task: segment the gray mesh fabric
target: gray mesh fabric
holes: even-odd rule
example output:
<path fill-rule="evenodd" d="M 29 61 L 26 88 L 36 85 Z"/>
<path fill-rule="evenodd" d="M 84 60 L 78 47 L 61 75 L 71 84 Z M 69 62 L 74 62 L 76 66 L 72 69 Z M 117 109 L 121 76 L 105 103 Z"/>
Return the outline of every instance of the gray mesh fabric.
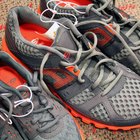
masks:
<path fill-rule="evenodd" d="M 63 131 L 55 136 L 51 137 L 47 139 L 42 138 L 38 135 L 35 139 L 34 137 L 34 140 L 67 140 L 65 139 L 70 140 L 80 140 L 80 138 L 77 128 L 76 129 L 75 124 L 71 116 L 70 115 L 66 115 L 63 119 Z"/>
<path fill-rule="evenodd" d="M 70 100 L 72 104 L 78 104 L 76 105 L 81 104 L 82 104 L 94 97 L 96 95 L 94 93 L 89 91 L 89 89 L 86 89 L 79 94 Z"/>
<path fill-rule="evenodd" d="M 98 120 L 101 120 L 105 122 L 110 120 L 110 119 L 103 105 L 101 104 L 98 105 L 92 109 L 91 108 L 91 112 L 95 118 L 98 118 Z"/>
<path fill-rule="evenodd" d="M 140 81 L 132 79 L 127 78 L 126 81 L 126 82 L 122 90 L 117 94 L 115 95 L 117 96 L 112 97 L 111 100 L 113 106 L 116 112 L 120 115 L 125 119 L 127 120 L 132 119 L 134 119 L 140 117 L 140 89 L 139 91 L 140 85 Z"/>

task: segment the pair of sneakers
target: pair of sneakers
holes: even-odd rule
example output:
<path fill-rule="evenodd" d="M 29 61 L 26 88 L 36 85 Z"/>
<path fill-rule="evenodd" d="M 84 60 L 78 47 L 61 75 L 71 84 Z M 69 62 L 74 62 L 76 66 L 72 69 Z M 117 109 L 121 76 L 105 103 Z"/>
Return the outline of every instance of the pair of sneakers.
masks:
<path fill-rule="evenodd" d="M 59 120 L 59 116 L 63 115 L 60 110 L 52 112 L 50 108 L 46 106 L 47 110 L 46 113 L 54 117 L 53 119 L 48 118 L 42 111 L 45 111 L 37 104 L 37 112 L 36 107 L 29 118 L 28 114 L 36 103 L 35 101 L 39 99 L 39 103 L 44 102 L 40 104 L 42 105 L 48 101 L 45 100 L 52 100 L 45 94 L 34 90 L 39 88 L 35 81 L 39 78 L 39 87 L 50 95 L 50 97 L 61 100 L 74 116 L 79 117 L 86 123 L 91 123 L 100 128 L 106 128 L 114 130 L 122 129 L 123 130 L 127 130 L 140 127 L 140 116 L 139 112 L 140 92 L 139 64 L 138 60 L 131 56 L 132 49 L 128 48 L 129 41 L 133 44 L 123 33 L 120 34 L 112 28 L 105 21 L 109 20 L 106 18 L 91 5 L 79 7 L 69 8 L 65 7 L 57 7 L 58 9 L 54 11 L 54 6 L 58 4 L 52 1 L 48 3 L 53 5 L 53 9 L 46 9 L 48 16 L 53 12 L 55 19 L 51 20 L 44 16 L 46 16 L 44 11 L 41 16 L 29 8 L 27 7 L 18 7 L 12 8 L 9 12 L 7 20 L 5 36 L 5 40 L 3 40 L 3 51 L 7 52 L 19 63 L 23 64 L 28 67 L 31 71 L 36 73 L 35 76 L 34 84 L 29 83 L 28 87 L 19 87 L 25 92 L 24 88 L 33 90 L 33 96 L 38 98 L 34 101 L 29 98 L 31 102 L 28 110 L 25 111 L 26 116 L 20 115 L 21 119 L 17 118 L 16 123 L 18 120 L 19 127 L 24 130 L 20 134 L 24 135 L 29 139 L 39 140 L 46 139 L 65 139 L 68 135 L 67 139 L 81 139 L 73 121 L 69 115 L 68 115 L 70 119 L 60 121 L 61 126 L 64 122 L 64 127 L 61 128 L 54 124 L 54 127 L 52 127 L 55 116 Z M 138 73 L 136 74 L 129 69 L 119 63 L 108 58 L 97 49 L 96 46 L 100 49 L 100 47 L 106 47 L 106 52 L 110 51 L 110 55 L 118 49 L 128 49 L 129 56 L 122 58 L 127 60 L 130 65 L 129 67 L 136 71 L 138 67 Z M 28 127 L 23 126 L 25 120 L 29 120 L 26 122 L 32 123 L 34 116 L 35 118 L 36 125 L 30 125 L 31 130 L 36 133 L 30 133 Z M 67 14 L 67 8 L 70 12 L 74 10 L 74 12 L 70 15 L 72 16 L 71 20 L 62 17 Z M 15 103 L 17 96 L 8 96 L 11 102 Z M 19 108 L 23 107 L 23 110 L 12 111 L 16 116 L 19 111 L 23 113 L 24 107 L 19 104 Z M 41 1 L 41 5 L 47 6 L 48 1 Z M 38 127 L 45 127 L 46 129 L 38 132 Z M 76 19 L 80 20 L 78 24 L 74 25 Z M 136 70 L 133 68 L 133 62 L 136 63 Z M 63 13 L 59 13 L 60 17 L 57 17 L 60 8 Z M 93 19 L 92 22 L 88 16 L 89 13 Z M 21 104 L 25 102 L 30 101 L 22 99 Z M 58 130 L 64 134 L 58 136 Z M 73 122 L 73 125 L 69 125 L 68 121 Z M 26 76 L 26 73 L 19 73 L 22 75 Z M 100 19 L 105 20 L 99 23 Z M 21 66 L 24 71 L 28 71 Z M 67 126 L 71 127 L 65 129 L 63 129 Z M 59 124 L 58 120 L 55 124 Z M 78 16 L 80 12 L 82 15 Z M 81 21 L 85 19 L 88 21 Z M 86 11 L 87 14 L 83 15 Z M 3 58 L 9 60 L 9 58 Z M 20 132 L 17 126 L 16 128 Z M 132 59 L 130 62 L 129 58 Z M 49 126 L 48 119 L 50 122 Z M 68 130 L 73 130 L 69 132 Z"/>

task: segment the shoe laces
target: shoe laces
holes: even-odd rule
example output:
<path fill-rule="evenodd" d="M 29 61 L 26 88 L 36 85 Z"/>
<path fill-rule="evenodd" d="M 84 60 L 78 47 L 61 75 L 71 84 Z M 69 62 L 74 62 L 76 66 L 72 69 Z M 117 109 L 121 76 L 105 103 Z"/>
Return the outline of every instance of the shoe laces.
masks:
<path fill-rule="evenodd" d="M 95 10 L 94 8 L 93 9 L 94 4 L 89 4 L 86 8 L 86 12 L 82 12 L 78 10 L 73 6 L 80 6 L 76 4 L 71 2 L 66 2 L 58 0 L 51 0 L 49 1 L 48 1 L 46 5 L 47 7 L 47 9 L 42 12 L 40 17 L 41 21 L 46 23 L 48 21 L 44 21 L 43 18 L 43 14 L 48 11 L 48 10 L 52 12 L 53 14 L 49 22 L 51 22 L 55 15 L 68 16 L 73 16 L 75 20 L 74 23 L 74 25 L 77 25 L 78 21 L 77 14 L 84 15 L 88 13 L 89 13 L 90 10 L 94 10 L 95 13 L 96 11 L 96 14 L 100 15 L 101 13 L 100 14 L 101 10 L 104 14 L 108 15 L 108 17 L 111 17 L 107 19 L 102 19 L 103 22 L 98 21 L 95 23 L 99 23 L 104 25 L 103 21 L 104 22 L 107 23 L 111 23 L 111 22 L 113 18 L 113 16 L 107 14 L 105 11 L 105 10 L 109 5 L 113 8 L 112 4 L 113 6 L 115 2 L 116 1 L 109 0 L 105 0 L 107 1 L 103 3 L 105 4 L 101 4 L 101 1 L 99 4 L 100 7 Z M 131 50 L 133 50 L 140 51 L 140 41 L 135 42 L 134 44 L 136 45 L 135 47 L 131 46 L 128 46 L 125 40 L 121 37 L 120 33 L 120 29 L 119 25 L 121 25 L 122 24 L 117 24 L 114 22 L 113 21 L 113 26 L 115 30 L 117 26 L 117 37 L 118 35 L 120 39 L 123 44 L 127 49 L 131 48 Z M 126 33 L 126 35 L 128 38 L 140 24 L 140 21 L 136 21 L 138 22 Z M 65 4 L 65 7 L 68 7 L 72 10 L 62 9 L 57 7 L 61 4 Z M 134 22 L 136 20 L 134 19 L 130 19 L 126 20 L 123 24 L 126 24 L 130 22 Z M 50 6 L 48 5 L 53 2 L 57 2 L 53 8 Z M 132 54 L 136 59 L 135 54 Z M 66 27 L 65 27 L 65 28 L 69 29 Z M 57 23 L 60 24 L 62 23 Z M 60 25 L 63 26 L 65 25 Z M 94 21 L 96 21 L 95 19 Z M 56 22 L 55 20 L 54 22 Z"/>
<path fill-rule="evenodd" d="M 134 61 L 138 64 L 136 65 L 140 65 L 139 59 L 138 59 L 133 50 L 135 50 L 139 52 L 140 52 L 140 47 L 138 46 L 129 46 L 127 42 L 125 40 L 121 35 L 120 32 L 120 27 L 121 29 L 120 25 L 114 22 L 112 22 L 113 16 L 108 15 L 108 17 L 111 17 L 107 19 L 103 18 L 100 19 L 102 20 L 95 20 L 83 21 L 77 24 L 76 22 L 75 23 L 76 27 L 80 26 L 81 25 L 85 25 L 89 23 L 94 24 L 94 23 L 103 25 L 103 26 L 107 27 L 111 30 L 124 46 L 131 55 L 136 60 Z M 57 4 L 57 6 L 51 7 L 50 8 L 48 3 L 47 8 L 47 9 L 43 11 L 40 17 L 40 20 L 45 23 L 51 23 L 51 22 L 55 23 L 55 22 L 62 26 L 63 27 L 67 29 L 71 29 L 67 27 L 61 23 L 51 20 L 54 18 L 55 14 L 59 12 L 59 15 L 61 15 L 61 13 L 64 18 L 66 14 L 67 16 L 67 8 L 64 13 L 64 14 L 62 14 L 61 9 L 59 6 L 58 9 L 56 7 L 60 4 Z M 96 12 L 97 15 L 102 16 L 102 13 L 99 11 L 103 10 L 105 12 L 104 8 L 108 6 L 109 4 L 113 5 L 110 3 L 113 1 L 109 0 L 107 2 L 107 3 L 102 6 L 103 7 L 99 9 L 95 9 L 94 6 L 93 8 L 94 4 L 91 4 L 86 7 L 85 6 L 86 10 L 87 16 L 90 10 Z M 47 21 L 43 20 L 43 16 L 44 12 L 48 11 L 49 10 L 53 12 L 54 12 L 50 21 Z M 47 87 L 46 86 L 44 82 L 42 80 L 42 84 L 47 92 L 51 95 L 51 93 Z M 78 11 L 70 10 L 72 8 L 69 8 L 69 11 L 70 13 L 76 12 Z M 76 15 L 75 17 L 75 13 L 72 15 L 74 15 L 76 20 L 74 21 L 79 21 L 78 20 L 78 16 Z M 52 95 L 52 97 L 59 101 L 56 97 Z M 53 0 L 49 2 L 57 1 L 58 0 Z M 111 22 L 112 26 L 111 28 L 110 24 Z M 44 49 L 42 50 L 46 50 L 48 49 Z M 54 9 L 52 8 L 56 8 L 57 9 Z M 115 1 L 112 2 L 115 3 Z M 58 52 L 57 52 L 57 53 L 61 54 Z M 49 55 L 45 56 L 48 57 L 48 56 Z M 61 57 L 63 57 L 62 54 Z M 111 6 L 112 7 L 113 9 L 113 6 Z M 139 43 L 138 41 L 137 44 Z M 61 4 L 61 1 L 60 2 Z M 43 80 L 43 77 L 42 78 Z"/>
<path fill-rule="evenodd" d="M 118 33 L 120 33 L 120 31 L 121 27 L 125 25 L 130 23 L 131 24 L 132 22 L 133 25 L 127 32 L 125 35 L 128 37 L 130 37 L 136 29 L 140 27 L 140 20 L 137 20 L 133 18 L 128 18 L 130 19 L 123 18 L 123 23 L 113 23 L 115 28 L 116 26 L 117 28 Z M 95 9 L 100 12 L 102 11 L 105 15 L 109 15 L 105 12 L 105 9 L 109 6 L 114 4 L 110 4 L 112 3 L 112 0 L 106 0 L 106 2 L 102 5 L 100 2 L 99 6 L 100 4 L 100 8 Z M 139 51 L 140 53 L 140 41 L 135 41 L 137 42 L 132 42 L 137 46 L 133 47 L 130 46 L 131 49 L 135 51 Z M 111 22 L 111 21 L 113 18 L 114 17 L 110 15 L 109 14 L 110 18 L 109 22 Z"/>
<path fill-rule="evenodd" d="M 132 22 L 137 22 L 128 30 L 130 31 L 128 31 L 124 34 L 128 37 L 129 37 L 133 34 L 136 29 L 140 27 L 140 20 L 138 21 L 134 19 L 127 19 L 127 21 L 121 24 L 118 24 L 114 23 L 114 27 L 116 27 L 119 34 L 121 30 L 121 26 Z M 139 51 L 140 53 L 140 41 L 135 41 L 137 42 L 133 42 L 135 46 L 132 47 L 131 45 L 130 48 L 134 51 Z"/>
<path fill-rule="evenodd" d="M 37 84 L 37 78 L 38 73 L 36 72 L 34 72 L 33 77 L 34 86 L 21 85 L 17 87 L 14 93 L 19 97 L 19 100 L 15 101 L 13 106 L 15 110 L 18 106 L 23 107 L 24 105 L 24 107 L 30 104 L 31 104 L 31 109 L 26 112 L 28 113 L 21 115 L 12 114 L 13 117 L 18 118 L 30 117 L 30 115 L 32 115 L 32 119 L 31 121 L 34 126 L 37 122 L 39 126 L 37 129 L 37 131 L 42 132 L 46 131 L 50 128 L 57 124 L 59 120 L 59 119 L 58 115 L 56 118 L 51 112 L 51 109 L 52 111 L 54 107 L 48 104 L 49 103 L 47 99 L 42 95 L 41 94 L 42 91 Z M 33 100 L 33 96 L 35 96 L 39 99 L 38 100 L 40 106 L 39 109 L 35 109 Z M 12 94 L 13 94 L 12 92 L 6 93 L 8 92 L 4 93 L 3 92 L 2 96 L 6 96 L 8 97 Z M 29 97 L 25 99 L 22 97 L 21 92 L 23 92 L 25 97 L 27 96 L 27 93 L 30 93 L 30 97 Z"/>
<path fill-rule="evenodd" d="M 130 37 L 134 32 L 137 28 L 140 28 L 140 20 L 137 21 L 136 19 L 132 18 L 128 19 L 127 20 L 120 24 L 118 25 L 122 26 L 130 23 L 131 24 L 132 23 L 133 24 L 134 22 L 134 25 L 127 31 L 125 35 L 128 37 Z M 137 42 L 132 42 L 137 46 L 135 47 L 131 47 L 132 50 L 136 50 L 137 51 L 138 49 L 140 53 L 140 41 L 135 41 Z M 139 34 L 138 36 L 140 37 Z"/>
<path fill-rule="evenodd" d="M 112 25 L 112 27 L 109 25 L 111 24 L 109 24 L 104 21 L 95 20 L 91 20 L 89 21 L 84 21 L 78 24 L 78 26 L 89 24 L 96 24 L 94 23 L 98 24 L 97 23 L 102 25 L 106 27 L 115 34 L 115 35 L 120 41 L 124 46 L 131 54 L 135 60 L 138 65 L 140 65 L 140 63 L 137 57 L 133 51 L 131 50 L 134 49 L 134 47 L 129 46 L 128 44 L 121 35 L 120 32 L 120 27 L 121 29 L 120 25 L 119 25 L 114 22 L 110 25 Z M 135 47 L 135 50 L 140 49 L 136 47 Z"/>
<path fill-rule="evenodd" d="M 111 66 L 117 65 L 116 62 L 108 58 L 103 54 L 100 52 L 96 51 L 97 41 L 97 37 L 94 33 L 90 32 L 88 32 L 85 36 L 89 35 L 89 34 L 93 36 L 94 40 L 94 44 L 92 46 L 89 42 L 89 49 L 85 51 L 82 46 L 82 42 L 80 42 L 72 35 L 73 40 L 74 40 L 78 47 L 78 49 L 77 51 L 68 49 L 66 48 L 54 46 L 53 47 L 56 51 L 60 51 L 61 53 L 66 52 L 70 53 L 73 56 L 75 56 L 75 58 L 74 62 L 67 62 L 62 60 L 60 63 L 63 67 L 68 68 L 71 66 L 74 66 L 74 72 L 76 72 L 80 70 L 78 77 L 78 81 L 81 83 L 83 83 L 86 81 L 82 78 L 92 59 L 93 58 L 99 58 L 99 60 L 93 68 L 91 75 L 93 78 L 97 71 L 99 71 L 98 77 L 97 77 L 96 81 L 92 84 L 92 88 L 94 89 L 99 86 L 104 88 L 104 90 L 102 94 L 103 96 L 105 95 L 111 90 L 121 77 L 123 72 L 121 71 L 120 71 L 117 73 L 113 72 L 113 69 L 112 71 L 110 67 L 110 72 L 108 75 L 107 79 L 104 80 L 105 72 L 105 67 L 107 67 L 106 63 Z M 47 53 L 44 57 L 41 64 L 40 69 L 40 80 L 41 84 L 45 90 L 53 96 L 49 89 L 43 80 L 43 71 L 45 64 L 47 61 L 50 55 L 50 53 Z M 59 53 L 56 54 L 59 55 Z"/>
<path fill-rule="evenodd" d="M 42 22 L 47 22 L 43 20 L 43 16 L 45 12 L 46 13 L 48 11 L 52 12 L 52 17 L 50 19 L 51 22 L 52 20 L 55 16 L 56 14 L 59 18 L 62 17 L 71 18 L 72 22 L 73 20 L 74 25 L 77 25 L 78 23 L 78 18 L 81 18 L 86 16 L 84 15 L 89 15 L 91 8 L 93 12 L 100 16 L 101 16 L 101 13 L 97 11 L 97 10 L 93 8 L 94 4 L 90 4 L 87 6 L 79 6 L 78 4 L 71 2 L 66 2 L 59 0 L 52 0 L 48 1 L 46 5 L 47 7 L 48 8 L 44 10 L 41 14 L 40 18 Z M 110 22 L 113 18 L 113 17 L 108 18 L 110 19 L 102 19 L 106 22 Z M 86 10 L 84 12 L 79 10 L 80 9 L 75 8 L 78 7 L 82 7 L 82 8 Z M 54 4 L 56 5 L 54 6 L 49 5 L 53 2 L 59 2 Z M 66 5 L 62 8 L 59 6 L 62 4 Z M 65 26 L 63 25 L 61 24 L 61 26 Z M 60 24 L 59 22 L 58 24 Z"/>

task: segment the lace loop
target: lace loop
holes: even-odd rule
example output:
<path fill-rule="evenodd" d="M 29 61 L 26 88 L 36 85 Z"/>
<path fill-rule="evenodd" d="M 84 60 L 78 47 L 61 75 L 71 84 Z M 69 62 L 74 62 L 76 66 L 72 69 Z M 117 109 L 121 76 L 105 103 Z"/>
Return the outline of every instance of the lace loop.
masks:
<path fill-rule="evenodd" d="M 67 29 L 69 29 L 69 28 L 59 22 L 55 21 L 53 21 L 54 16 L 56 15 L 56 11 L 55 11 L 51 9 L 46 9 L 41 13 L 40 18 L 41 22 L 46 23 L 56 23 L 61 26 Z M 53 14 L 51 18 L 50 17 L 50 21 L 44 20 L 43 16 L 44 17 L 43 15 L 48 11 L 51 11 Z"/>
<path fill-rule="evenodd" d="M 59 0 L 51 0 L 49 1 L 48 1 L 46 5 L 47 7 L 47 9 L 54 11 L 55 11 L 55 13 L 52 17 L 51 19 L 54 18 L 55 15 L 59 15 L 72 16 L 75 20 L 74 24 L 75 26 L 78 22 L 78 20 L 76 16 L 75 15 L 75 14 L 70 13 L 66 12 L 62 12 L 60 13 L 56 10 L 59 5 L 64 4 L 66 5 L 63 7 L 68 7 L 74 10 L 76 13 L 81 14 L 86 14 L 86 12 L 83 12 L 78 10 L 73 6 L 80 6 L 78 4 L 71 2 L 66 2 Z M 57 3 L 56 3 L 53 9 L 50 8 L 49 5 L 51 2 L 59 2 Z"/>
<path fill-rule="evenodd" d="M 30 87 L 27 85 L 21 85 L 17 86 L 15 90 L 18 91 L 21 96 L 21 98 L 17 95 L 20 100 L 17 100 L 12 103 L 10 100 L 10 99 L 12 95 L 9 97 L 7 97 L 7 94 L 9 95 L 9 93 L 5 93 L 0 95 L 0 97 L 8 102 L 9 106 L 9 113 L 8 113 L 0 108 L 0 112 L 3 112 L 3 115 L 0 115 L 0 118 L 4 121 L 8 122 L 10 124 L 12 123 L 10 119 L 11 116 L 18 118 L 22 118 L 21 119 L 25 117 L 29 118 L 33 122 L 32 125 L 38 123 L 39 127 L 37 130 L 40 129 L 41 133 L 42 132 L 53 126 L 57 123 L 58 123 L 59 119 L 50 112 L 55 108 L 52 105 L 52 103 L 48 101 L 49 100 L 41 93 L 44 93 L 38 84 L 38 74 L 39 73 L 35 72 L 32 77 L 34 79 L 30 79 L 33 83 L 32 87 Z M 20 115 L 12 114 L 17 107 L 21 105 L 21 107 L 25 107 L 29 104 L 26 103 L 30 103 L 31 105 L 31 109 L 29 109 L 28 113 L 24 114 L 25 115 Z M 21 92 L 26 92 L 29 91 L 30 95 L 29 94 L 26 98 L 26 94 L 23 94 L 22 96 Z M 7 119 L 6 120 L 3 116 L 7 117 Z M 12 91 L 11 94 L 13 94 Z M 22 98 L 25 97 L 25 99 Z M 49 115 L 49 118 L 46 118 L 48 117 Z M 34 101 L 33 99 L 34 96 Z M 35 102 L 35 106 L 34 104 Z M 45 115 L 46 117 L 44 117 Z"/>
<path fill-rule="evenodd" d="M 31 109 L 27 114 L 21 115 L 13 115 L 15 114 L 12 115 L 13 117 L 22 118 L 27 116 L 33 112 L 34 106 L 33 102 L 32 101 L 32 96 L 33 94 L 31 90 L 28 86 L 24 85 L 21 85 L 15 88 L 18 89 L 22 87 L 27 88 L 29 90 L 30 94 L 30 98 L 20 100 L 16 101 L 14 101 L 14 108 L 18 108 L 16 107 L 18 106 L 25 103 L 31 103 L 32 108 Z"/>
<path fill-rule="evenodd" d="M 65 4 L 65 6 L 67 6 L 71 8 L 76 12 L 80 14 L 85 14 L 85 12 L 82 12 L 78 10 L 72 6 L 70 5 L 74 5 L 79 6 L 77 4 L 70 2 L 66 2 L 59 0 L 52 0 L 48 1 L 46 5 L 47 7 L 47 9 L 46 9 L 41 13 L 40 18 L 41 21 L 47 23 L 59 23 L 57 24 L 67 29 L 69 29 L 69 28 L 60 23 L 56 21 L 53 21 L 53 20 L 56 14 L 57 15 L 64 15 L 73 17 L 75 20 L 74 24 L 75 26 L 78 22 L 78 19 L 77 18 L 74 14 L 70 13 L 63 12 L 59 13 L 56 9 L 60 4 Z M 46 21 L 43 19 L 43 15 L 48 11 L 52 12 L 52 18 L 51 16 L 50 21 Z M 49 6 L 49 4 L 52 2 L 59 2 L 57 3 L 56 4 L 52 10 Z"/>
<path fill-rule="evenodd" d="M 1 114 L 0 117 L 3 121 L 7 121 L 6 120 Z M 12 120 L 10 119 L 9 118 L 8 124 L 12 125 L 10 124 L 12 124 Z M 2 114 L 7 118 L 8 118 L 8 115 L 5 113 Z"/>

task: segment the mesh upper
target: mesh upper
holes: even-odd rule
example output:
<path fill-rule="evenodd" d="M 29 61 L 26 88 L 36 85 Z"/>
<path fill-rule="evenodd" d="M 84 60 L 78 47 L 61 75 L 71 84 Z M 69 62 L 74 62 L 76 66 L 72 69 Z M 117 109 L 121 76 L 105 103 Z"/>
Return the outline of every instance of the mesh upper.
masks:
<path fill-rule="evenodd" d="M 92 109 L 91 110 L 92 115 L 96 118 L 98 118 L 98 120 L 100 120 L 105 121 L 105 122 L 110 120 L 110 119 L 103 105 L 101 104 L 98 105 Z"/>
<path fill-rule="evenodd" d="M 128 78 L 127 77 L 126 82 L 122 90 L 117 94 L 111 98 L 111 100 L 113 107 L 117 113 L 117 114 L 121 115 L 124 119 L 128 120 L 130 119 L 134 119 L 140 117 L 140 103 L 139 105 L 140 101 L 140 81 L 138 80 L 136 80 Z"/>
<path fill-rule="evenodd" d="M 78 104 L 76 105 L 81 104 L 82 104 L 94 97 L 96 95 L 94 93 L 89 91 L 89 89 L 86 89 L 79 94 L 70 100 L 72 104 Z"/>

